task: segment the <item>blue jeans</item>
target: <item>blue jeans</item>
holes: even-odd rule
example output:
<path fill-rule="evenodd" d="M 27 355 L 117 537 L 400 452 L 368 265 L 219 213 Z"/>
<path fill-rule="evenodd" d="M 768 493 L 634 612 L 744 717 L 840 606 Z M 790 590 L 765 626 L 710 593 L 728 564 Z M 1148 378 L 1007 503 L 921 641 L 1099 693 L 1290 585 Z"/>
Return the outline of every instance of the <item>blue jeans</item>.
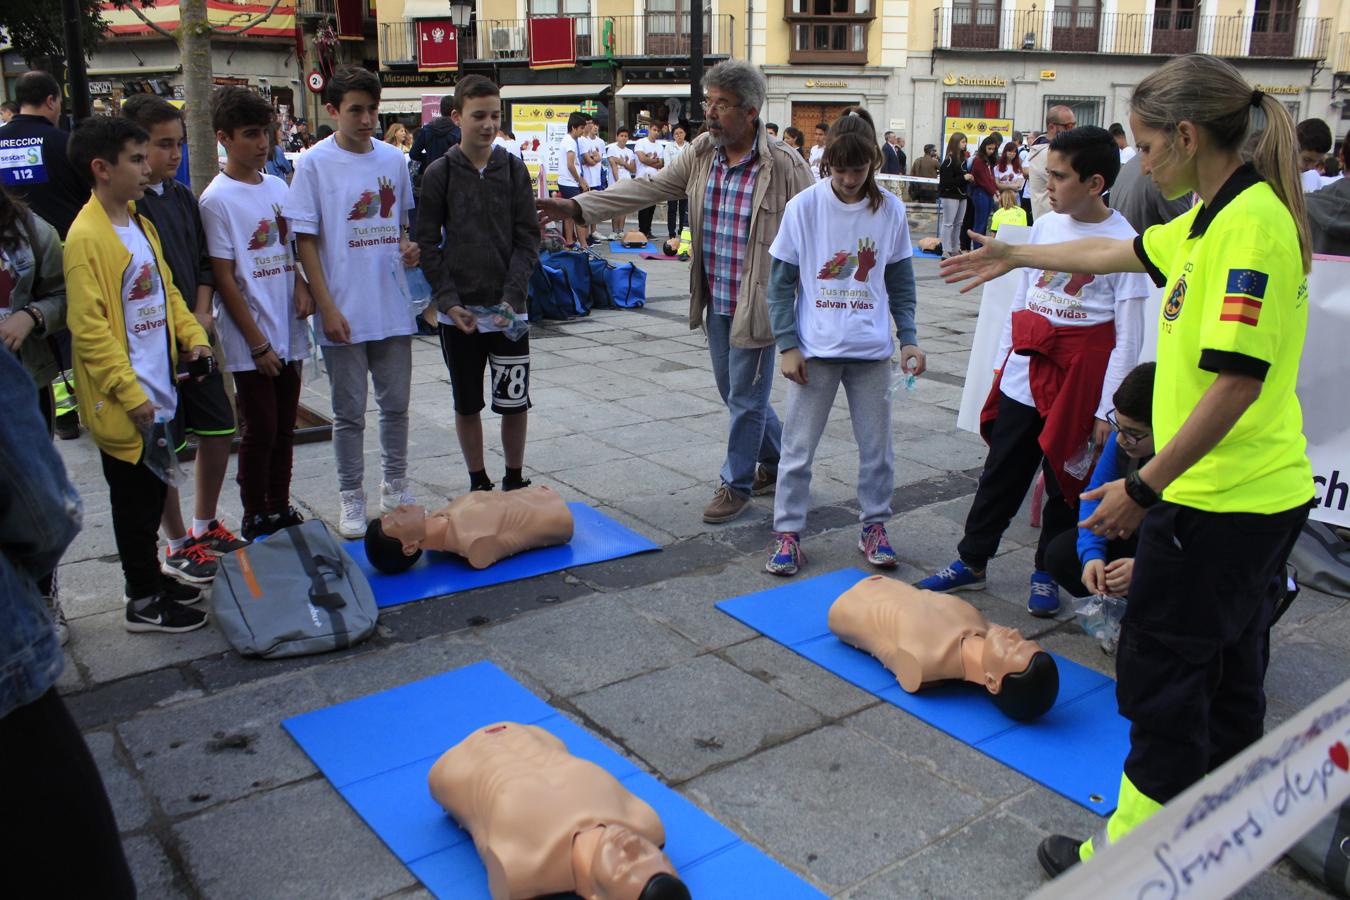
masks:
<path fill-rule="evenodd" d="M 730 414 L 727 454 L 721 472 L 721 481 L 744 498 L 750 495 L 757 462 L 776 469 L 780 457 L 782 424 L 769 403 L 776 349 L 771 345 L 758 349 L 735 348 L 730 345 L 731 316 L 714 313 L 709 309 L 705 319 L 713 371 L 719 393 Z"/>
<path fill-rule="evenodd" d="M 987 234 L 988 225 L 994 206 L 994 200 L 982 189 L 972 186 L 970 193 L 973 202 L 974 216 L 973 230 L 980 234 Z"/>

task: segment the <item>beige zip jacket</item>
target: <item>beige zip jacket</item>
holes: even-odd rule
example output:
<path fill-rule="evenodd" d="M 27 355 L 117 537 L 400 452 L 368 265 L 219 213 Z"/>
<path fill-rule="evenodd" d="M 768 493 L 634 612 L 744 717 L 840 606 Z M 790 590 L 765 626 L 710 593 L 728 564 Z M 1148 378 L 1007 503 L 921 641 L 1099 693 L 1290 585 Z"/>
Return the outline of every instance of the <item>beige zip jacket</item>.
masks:
<path fill-rule="evenodd" d="M 757 145 L 760 166 L 754 189 L 747 258 L 740 273 L 742 277 L 729 339 L 733 347 L 755 349 L 773 345 L 774 340 L 769 321 L 766 293 L 770 267 L 769 249 L 778 232 L 788 199 L 815 183 L 806 162 L 799 153 L 777 139 L 769 138 L 759 123 Z M 654 175 L 626 180 L 605 190 L 584 192 L 576 198 L 585 224 L 595 224 L 665 201 L 687 198 L 693 239 L 690 272 L 690 327 L 693 331 L 702 327 L 707 307 L 711 302 L 703 260 L 702 234 L 704 198 L 713 166 L 715 149 L 711 136 L 706 133 L 697 137 L 673 163 Z"/>

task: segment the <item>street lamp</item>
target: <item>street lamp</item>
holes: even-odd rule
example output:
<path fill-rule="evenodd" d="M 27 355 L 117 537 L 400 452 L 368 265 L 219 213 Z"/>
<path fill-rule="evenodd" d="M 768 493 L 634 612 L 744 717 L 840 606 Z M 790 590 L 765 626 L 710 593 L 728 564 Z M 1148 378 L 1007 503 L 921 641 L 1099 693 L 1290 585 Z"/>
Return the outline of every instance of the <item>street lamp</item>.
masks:
<path fill-rule="evenodd" d="M 463 30 L 469 26 L 475 6 L 474 0 L 450 0 L 449 5 L 452 22 L 458 30 Z"/>

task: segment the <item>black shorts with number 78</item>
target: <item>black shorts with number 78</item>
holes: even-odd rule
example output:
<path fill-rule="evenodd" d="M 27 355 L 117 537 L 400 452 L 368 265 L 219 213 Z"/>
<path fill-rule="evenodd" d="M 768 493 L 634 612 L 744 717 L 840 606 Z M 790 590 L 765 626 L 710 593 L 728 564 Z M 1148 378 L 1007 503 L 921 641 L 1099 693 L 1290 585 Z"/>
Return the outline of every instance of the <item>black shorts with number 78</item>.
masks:
<path fill-rule="evenodd" d="M 444 359 L 451 378 L 454 411 L 461 415 L 472 415 L 481 411 L 485 405 L 483 395 L 483 377 L 485 369 L 490 370 L 491 409 L 502 416 L 525 413 L 531 406 L 529 398 L 529 338 L 527 334 L 512 342 L 501 332 L 474 332 L 467 335 L 455 327 L 441 322 L 439 336 Z"/>

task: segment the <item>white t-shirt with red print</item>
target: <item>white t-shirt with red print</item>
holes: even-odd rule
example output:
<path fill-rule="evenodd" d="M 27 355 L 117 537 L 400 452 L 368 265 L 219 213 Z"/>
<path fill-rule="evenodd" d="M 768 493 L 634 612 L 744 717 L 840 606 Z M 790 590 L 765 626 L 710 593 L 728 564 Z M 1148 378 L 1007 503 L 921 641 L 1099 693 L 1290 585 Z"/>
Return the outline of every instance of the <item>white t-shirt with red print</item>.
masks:
<path fill-rule="evenodd" d="M 134 219 L 126 226 L 112 226 L 131 256 L 131 260 L 124 271 L 121 297 L 130 361 L 142 388 L 155 407 L 156 418 L 171 419 L 177 410 L 177 395 L 172 366 L 170 339 L 167 320 L 167 298 L 155 255 L 147 237 Z"/>
<path fill-rule="evenodd" d="M 1028 309 L 1041 315 L 1057 326 L 1085 327 L 1114 321 L 1117 340 L 1109 361 L 1096 416 L 1102 420 L 1114 405 L 1111 398 L 1124 376 L 1137 364 L 1142 341 L 1144 301 L 1153 288 L 1145 274 L 1123 273 L 1102 276 L 1023 268 L 1020 284 L 1011 304 L 1011 310 Z M 1050 212 L 1036 219 L 1029 241 L 1034 244 L 1050 244 L 1088 238 L 1134 239 L 1136 232 L 1119 212 L 1112 210 L 1109 218 L 1099 223 L 1083 223 L 1066 214 Z M 1024 405 L 1035 406 L 1029 379 L 1029 357 L 1017 354 L 1008 355 L 1012 343 L 1010 318 L 1005 322 L 997 360 L 1004 365 L 1000 385 L 1003 394 Z"/>
<path fill-rule="evenodd" d="M 282 210 L 293 233 L 319 235 L 322 269 L 331 298 L 350 325 L 352 344 L 415 333 L 416 325 L 403 286 L 399 236 L 414 203 L 406 156 L 398 147 L 373 140 L 371 152 L 353 153 L 340 148 L 335 134 L 316 144 L 296 161 L 294 176 Z M 319 328 L 320 344 L 331 344 Z"/>
<path fill-rule="evenodd" d="M 886 265 L 911 257 L 913 252 L 904 204 L 892 194 L 882 191 L 882 205 L 873 212 L 867 199 L 847 205 L 836 196 L 828 178 L 796 195 L 788 202 L 778 234 L 770 248 L 772 257 L 799 267 L 799 288 L 796 308 L 799 348 L 805 358 L 867 360 L 888 360 L 893 352 L 893 330 L 884 276 Z"/>
<path fill-rule="evenodd" d="M 258 185 L 239 181 L 221 173 L 209 184 L 199 200 L 209 254 L 214 258 L 233 260 L 235 281 L 252 317 L 277 356 L 286 362 L 305 359 L 309 352 L 308 331 L 303 321 L 296 319 L 294 302 L 295 266 L 293 239 L 282 211 L 289 191 L 284 180 L 264 173 Z M 232 372 L 257 370 L 248 342 L 218 294 L 215 299 L 215 318 L 226 369 Z"/>

